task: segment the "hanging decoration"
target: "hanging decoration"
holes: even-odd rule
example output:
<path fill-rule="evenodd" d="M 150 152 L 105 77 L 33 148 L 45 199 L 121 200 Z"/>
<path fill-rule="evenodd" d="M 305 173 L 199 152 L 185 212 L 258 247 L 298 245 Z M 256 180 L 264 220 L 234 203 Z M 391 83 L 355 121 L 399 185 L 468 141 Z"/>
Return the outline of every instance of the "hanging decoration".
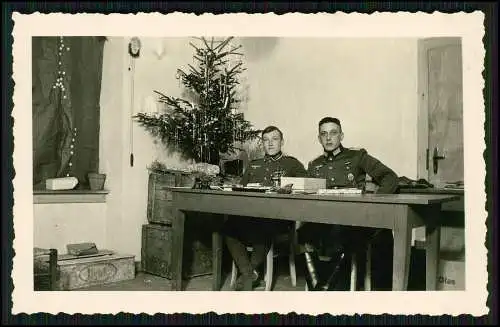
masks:
<path fill-rule="evenodd" d="M 242 46 L 233 46 L 230 41 L 234 38 L 230 37 L 219 41 L 212 39 L 194 38 L 201 42 L 200 47 L 190 42 L 195 52 L 193 59 L 198 66 L 188 64 L 189 72 L 178 69 L 175 76 L 185 88 L 184 98 L 178 98 L 166 95 L 158 91 L 154 91 L 159 97 L 158 101 L 166 106 L 165 111 L 156 113 L 142 112 L 133 116 L 136 121 L 154 136 L 160 139 L 165 146 L 174 148 L 188 158 L 193 159 L 197 162 L 204 162 L 218 165 L 220 153 L 234 152 L 236 142 L 244 142 L 258 137 L 261 130 L 254 130 L 251 123 L 244 119 L 244 114 L 238 111 L 241 100 L 239 85 L 239 76 L 245 70 L 240 59 L 242 54 L 236 51 Z"/>
<path fill-rule="evenodd" d="M 130 61 L 129 70 L 131 73 L 131 86 L 130 97 L 131 95 L 130 104 L 130 112 L 131 116 L 133 115 L 135 98 L 134 99 L 135 89 L 135 59 L 139 57 L 141 48 L 141 43 L 139 38 L 133 37 L 130 41 L 128 47 L 128 51 L 130 55 Z M 134 163 L 134 148 L 133 119 L 130 122 L 130 166 L 133 167 Z"/>
<path fill-rule="evenodd" d="M 60 36 L 59 39 L 58 44 L 59 42 L 58 49 L 58 68 L 57 77 L 52 87 L 55 88 L 53 89 L 59 88 L 63 99 L 67 99 L 67 95 L 65 93 L 65 84 L 66 72 L 63 65 L 65 52 L 69 52 L 71 47 L 67 47 L 64 42 L 64 37 Z"/>
<path fill-rule="evenodd" d="M 65 54 L 70 51 L 70 47 L 65 44 L 64 36 L 60 36 L 58 41 L 57 54 L 57 76 L 52 87 L 54 89 L 59 89 L 61 97 L 61 101 L 66 101 L 68 98 L 66 87 L 67 83 L 67 74 L 65 68 L 64 69 Z M 69 147 L 69 160 L 66 175 L 68 177 L 72 175 L 73 162 L 72 161 L 74 155 L 75 141 L 77 129 L 75 127 L 72 131 L 72 136 L 71 141 Z"/>
<path fill-rule="evenodd" d="M 70 176 L 70 172 L 72 168 L 73 165 L 72 160 L 74 155 L 75 145 L 75 139 L 77 135 L 77 129 L 76 126 L 73 130 L 73 133 L 70 146 L 70 160 L 68 164 L 69 168 L 69 170 L 66 176 Z"/>

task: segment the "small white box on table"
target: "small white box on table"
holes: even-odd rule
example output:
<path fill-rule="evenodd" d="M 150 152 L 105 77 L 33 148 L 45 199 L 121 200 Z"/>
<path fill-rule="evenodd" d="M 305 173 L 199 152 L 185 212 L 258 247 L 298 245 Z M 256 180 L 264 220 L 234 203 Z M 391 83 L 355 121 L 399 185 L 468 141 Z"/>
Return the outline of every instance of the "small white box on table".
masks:
<path fill-rule="evenodd" d="M 316 192 L 320 189 L 326 189 L 326 179 L 318 178 L 314 178 L 292 177 L 281 177 L 281 185 L 282 187 L 289 184 L 293 184 L 292 191 Z"/>

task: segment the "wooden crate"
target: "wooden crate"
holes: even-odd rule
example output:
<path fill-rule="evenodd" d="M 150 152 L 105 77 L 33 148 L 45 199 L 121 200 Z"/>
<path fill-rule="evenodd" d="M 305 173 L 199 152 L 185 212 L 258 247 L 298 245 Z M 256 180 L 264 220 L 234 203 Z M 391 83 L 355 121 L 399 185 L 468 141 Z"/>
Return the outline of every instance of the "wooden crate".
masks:
<path fill-rule="evenodd" d="M 152 274 L 171 279 L 171 261 L 172 227 L 170 226 L 159 224 L 146 224 L 142 226 L 141 267 L 142 271 Z"/>
<path fill-rule="evenodd" d="M 57 249 L 45 249 L 35 248 L 34 253 L 34 291 L 48 291 L 56 289 L 56 284 L 58 276 L 58 268 L 57 264 L 58 258 L 58 253 Z"/>
<path fill-rule="evenodd" d="M 440 253 L 440 258 L 438 267 L 437 290 L 451 291 L 456 290 L 461 291 L 465 290 L 465 250 L 461 251 L 453 252 L 448 252 Z"/>
<path fill-rule="evenodd" d="M 184 265 L 183 269 L 186 278 L 209 274 L 212 274 L 212 265 L 213 261 L 212 252 L 212 239 L 213 221 L 210 214 L 198 213 L 190 213 L 186 215 L 184 233 L 184 238 L 183 261 Z"/>
<path fill-rule="evenodd" d="M 173 229 L 171 226 L 160 224 L 147 224 L 142 226 L 142 236 L 141 265 L 144 272 L 172 279 L 172 247 Z M 185 234 L 183 254 L 183 278 L 190 278 L 196 276 L 210 274 L 212 273 L 211 233 L 209 229 L 205 228 L 196 223 L 196 218 L 192 219 L 187 218 L 185 225 Z"/>
<path fill-rule="evenodd" d="M 129 255 L 114 253 L 110 251 L 102 250 L 99 255 L 87 256 L 81 258 L 68 255 L 63 255 L 58 258 L 59 274 L 59 278 L 57 282 L 57 290 L 71 290 L 86 287 L 111 283 L 133 279 L 135 275 L 134 255 Z"/>
<path fill-rule="evenodd" d="M 171 224 L 173 215 L 171 200 L 172 202 L 172 193 L 164 187 L 187 187 L 192 186 L 193 180 L 190 174 L 177 171 L 166 171 L 162 172 L 150 171 L 149 175 L 148 188 L 147 219 L 149 223 Z"/>

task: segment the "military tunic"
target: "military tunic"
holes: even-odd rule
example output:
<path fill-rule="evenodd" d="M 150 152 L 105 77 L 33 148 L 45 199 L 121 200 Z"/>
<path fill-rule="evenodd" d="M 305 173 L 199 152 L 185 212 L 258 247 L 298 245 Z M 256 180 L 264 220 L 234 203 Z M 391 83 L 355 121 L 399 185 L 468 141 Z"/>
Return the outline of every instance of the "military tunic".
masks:
<path fill-rule="evenodd" d="M 264 186 L 272 186 L 273 182 L 272 177 L 275 172 L 279 172 L 281 176 L 296 177 L 307 177 L 307 172 L 302 163 L 292 156 L 288 156 L 279 154 L 272 157 L 267 155 L 263 158 L 252 160 L 248 165 L 241 180 L 240 184 L 245 185 L 249 183 L 260 183 Z M 274 233 L 278 233 L 289 227 L 290 222 L 286 221 L 258 219 L 249 217 L 233 216 L 225 223 L 223 233 L 241 238 L 248 242 L 258 241 L 263 238 L 272 237 Z"/>
<path fill-rule="evenodd" d="M 279 172 L 281 176 L 294 177 L 305 177 L 307 173 L 303 165 L 296 158 L 280 154 L 274 157 L 266 155 L 264 158 L 253 160 L 250 162 L 241 180 L 241 184 L 246 185 L 249 183 L 260 183 L 265 186 L 272 186 L 273 184 L 272 177 L 274 173 Z"/>
<path fill-rule="evenodd" d="M 365 149 L 346 149 L 341 145 L 332 155 L 324 154 L 318 157 L 308 164 L 308 176 L 315 178 L 325 178 L 327 183 L 327 188 L 355 188 L 364 189 L 367 174 L 371 176 L 376 183 L 380 186 L 377 193 L 394 193 L 397 189 L 398 183 L 396 174 L 389 168 L 373 157 L 369 155 Z"/>

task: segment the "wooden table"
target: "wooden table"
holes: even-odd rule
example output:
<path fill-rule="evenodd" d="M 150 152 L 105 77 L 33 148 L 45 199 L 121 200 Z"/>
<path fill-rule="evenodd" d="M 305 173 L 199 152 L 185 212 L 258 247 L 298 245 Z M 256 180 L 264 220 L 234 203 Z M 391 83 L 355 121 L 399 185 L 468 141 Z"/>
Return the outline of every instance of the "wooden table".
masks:
<path fill-rule="evenodd" d="M 465 237 L 465 202 L 465 193 L 464 189 L 450 188 L 404 188 L 400 188 L 400 193 L 409 194 L 442 194 L 455 195 L 459 198 L 442 204 L 440 218 L 440 229 L 441 241 L 443 244 L 443 234 L 444 236 L 444 244 L 450 241 L 449 235 L 457 229 L 462 229 L 462 237 Z M 424 236 L 422 229 L 415 232 L 415 247 L 421 249 L 425 244 Z M 441 248 L 439 252 L 449 252 L 451 248 Z M 458 250 L 454 247 L 452 251 Z"/>
<path fill-rule="evenodd" d="M 410 259 L 412 228 L 426 226 L 426 290 L 436 290 L 436 282 L 440 240 L 439 219 L 442 203 L 458 199 L 456 195 L 426 194 L 363 194 L 325 195 L 277 194 L 245 192 L 201 190 L 174 188 L 172 192 L 172 205 L 175 210 L 172 262 L 172 290 L 182 290 L 182 273 L 183 241 L 185 212 L 190 211 L 216 214 L 258 217 L 264 219 L 276 219 L 391 229 L 394 234 L 393 280 L 392 289 L 398 291 L 407 290 Z M 220 290 L 221 280 L 222 239 L 216 229 L 213 233 L 213 290 Z"/>
<path fill-rule="evenodd" d="M 408 194 L 436 194 L 457 195 L 458 197 L 456 200 L 443 203 L 442 207 L 442 211 L 449 212 L 459 212 L 464 213 L 464 201 L 465 193 L 464 189 L 448 188 L 401 188 L 399 193 Z M 450 221 L 450 223 L 455 224 L 457 221 Z M 463 224 L 463 218 L 462 221 Z"/>

